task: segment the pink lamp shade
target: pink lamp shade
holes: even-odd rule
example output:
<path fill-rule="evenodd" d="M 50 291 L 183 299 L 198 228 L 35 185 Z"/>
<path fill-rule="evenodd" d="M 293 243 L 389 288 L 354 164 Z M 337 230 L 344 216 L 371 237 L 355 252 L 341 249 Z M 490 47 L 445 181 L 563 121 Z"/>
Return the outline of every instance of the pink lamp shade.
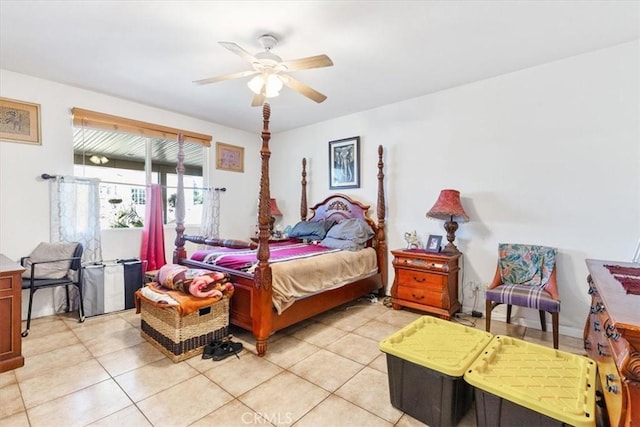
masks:
<path fill-rule="evenodd" d="M 271 198 L 270 201 L 270 215 L 273 216 L 281 216 L 283 215 L 281 211 L 279 209 L 275 198 Z"/>
<path fill-rule="evenodd" d="M 454 244 L 455 237 L 455 233 L 458 228 L 458 224 L 456 219 L 462 222 L 469 222 L 469 217 L 462 206 L 460 199 L 460 195 L 459 191 L 451 189 L 445 189 L 440 192 L 438 199 L 432 208 L 426 214 L 427 217 L 445 220 L 444 228 L 447 232 L 447 237 L 448 243 L 442 252 L 453 254 L 459 254 L 460 252 Z"/>

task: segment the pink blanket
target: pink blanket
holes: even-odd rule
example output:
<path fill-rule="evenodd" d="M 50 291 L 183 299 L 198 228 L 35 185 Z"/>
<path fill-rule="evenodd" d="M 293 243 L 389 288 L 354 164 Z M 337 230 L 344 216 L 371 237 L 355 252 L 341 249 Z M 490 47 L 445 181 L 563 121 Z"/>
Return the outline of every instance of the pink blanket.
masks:
<path fill-rule="evenodd" d="M 172 264 L 166 264 L 160 268 L 157 274 L 156 279 L 157 284 L 162 287 L 171 290 L 181 291 L 185 294 L 201 298 L 220 298 L 224 295 L 231 297 L 233 290 L 233 286 L 229 279 L 229 274 L 200 269 L 192 269 L 184 266 Z"/>
<path fill-rule="evenodd" d="M 257 250 L 217 248 L 215 249 L 198 251 L 192 255 L 191 259 L 208 263 L 214 265 L 236 270 L 247 271 L 252 269 L 257 263 Z M 333 249 L 318 245 L 299 243 L 271 244 L 269 263 L 279 262 L 311 257 L 334 252 L 339 252 L 339 249 Z"/>

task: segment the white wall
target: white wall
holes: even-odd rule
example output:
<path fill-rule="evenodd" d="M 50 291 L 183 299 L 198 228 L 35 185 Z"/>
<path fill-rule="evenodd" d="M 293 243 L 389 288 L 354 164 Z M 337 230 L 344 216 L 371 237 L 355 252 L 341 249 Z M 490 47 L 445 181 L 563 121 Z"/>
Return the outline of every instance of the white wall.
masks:
<path fill-rule="evenodd" d="M 559 248 L 558 269 L 562 301 L 561 332 L 580 337 L 588 309 L 585 258 L 629 260 L 640 235 L 640 166 L 638 42 L 634 42 L 570 58 L 273 136 L 271 163 L 272 197 L 276 197 L 286 223 L 295 224 L 299 215 L 300 158 L 308 158 L 309 204 L 328 196 L 328 141 L 357 135 L 361 136 L 361 189 L 343 191 L 371 204 L 375 214 L 377 145 L 385 146 L 388 247 L 403 247 L 402 232 L 416 229 L 423 241 L 428 234 L 445 234 L 441 222 L 424 217 L 443 188 L 458 188 L 471 222 L 459 226 L 456 243 L 464 254 L 463 286 L 466 311 L 474 304 L 467 285 L 471 281 L 488 282 L 494 273 L 497 243 L 509 241 L 545 244 Z M 47 184 L 38 178 L 42 172 L 61 174 L 72 172 L 72 142 L 70 109 L 74 106 L 214 135 L 214 140 L 245 146 L 245 174 L 210 170 L 211 184 L 229 188 L 223 197 L 221 230 L 224 237 L 245 239 L 254 220 L 258 187 L 260 129 L 251 134 L 120 99 L 6 71 L 0 70 L 0 96 L 42 104 L 43 146 L 0 142 L 0 252 L 17 259 L 49 236 Z M 104 233 L 104 259 L 135 257 L 139 246 L 139 230 L 115 230 Z M 534 312 L 513 314 L 527 316 L 518 320 L 539 328 Z M 272 123 L 279 119 L 277 99 L 272 102 Z M 166 237 L 169 258 L 174 235 L 168 230 Z M 483 309 L 484 301 L 480 294 L 476 308 Z M 389 259 L 390 286 L 394 277 Z"/>
<path fill-rule="evenodd" d="M 498 242 L 536 243 L 559 248 L 558 270 L 562 309 L 560 319 L 561 333 L 580 337 L 588 309 L 585 258 L 630 260 L 640 232 L 640 166 L 638 41 L 574 57 L 276 135 L 272 140 L 279 148 L 272 153 L 272 170 L 295 170 L 271 177 L 272 195 L 276 198 L 288 224 L 298 221 L 299 181 L 291 178 L 300 168 L 298 159 L 293 167 L 291 159 L 308 158 L 309 205 L 328 196 L 328 141 L 359 135 L 361 139 L 361 189 L 343 191 L 371 204 L 374 217 L 376 201 L 377 145 L 385 147 L 388 245 L 391 249 L 403 247 L 403 232 L 416 229 L 424 242 L 428 234 L 445 235 L 442 222 L 424 217 L 444 187 L 458 189 L 471 222 L 459 225 L 456 244 L 464 254 L 464 310 L 471 310 L 474 298 L 468 287 L 470 281 L 490 282 L 494 274 Z M 539 328 L 536 312 L 514 310 L 514 320 Z M 279 120 L 276 100 L 272 104 L 272 122 Z M 484 295 L 479 293 L 476 309 L 484 311 Z M 390 287 L 394 276 L 390 256 Z"/>
<path fill-rule="evenodd" d="M 255 217 L 260 161 L 258 150 L 260 139 L 256 135 L 125 100 L 0 69 L 0 96 L 41 104 L 42 145 L 32 145 L 0 141 L 0 252 L 15 260 L 28 254 L 41 241 L 49 241 L 49 206 L 48 183 L 40 178 L 41 173 L 58 174 L 73 174 L 73 145 L 71 108 L 76 107 L 212 135 L 213 143 L 209 153 L 209 185 L 219 187 L 226 187 L 227 191 L 221 195 L 221 228 L 229 238 L 245 238 Z M 107 260 L 138 257 L 141 241 L 141 230 L 105 230 L 103 234 L 103 258 Z M 215 140 L 245 147 L 245 173 L 216 170 L 215 166 Z M 50 291 L 42 290 L 37 293 L 33 317 L 54 313 Z M 166 227 L 167 261 L 171 260 L 175 232 L 172 227 Z M 23 291 L 23 307 L 29 295 Z M 256 197 L 246 197 L 250 190 Z M 192 226 L 187 232 L 198 232 Z M 22 314 L 26 318 L 26 307 Z"/>

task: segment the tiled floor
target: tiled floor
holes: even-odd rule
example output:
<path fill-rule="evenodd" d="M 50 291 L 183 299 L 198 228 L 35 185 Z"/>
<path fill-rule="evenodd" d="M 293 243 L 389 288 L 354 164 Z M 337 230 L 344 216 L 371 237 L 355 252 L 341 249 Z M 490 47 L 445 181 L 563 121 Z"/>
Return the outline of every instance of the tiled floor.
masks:
<path fill-rule="evenodd" d="M 217 362 L 197 356 L 175 364 L 140 337 L 140 316 L 133 310 L 89 318 L 81 325 L 73 316 L 61 315 L 38 319 L 32 322 L 30 335 L 23 340 L 24 367 L 0 374 L 0 426 L 11 426 L 209 426 L 285 425 L 306 426 L 419 426 L 424 425 L 390 405 L 385 355 L 378 349 L 378 343 L 421 315 L 405 310 L 395 311 L 380 304 L 360 301 L 336 309 L 273 335 L 266 357 L 257 357 L 251 334 L 234 328 L 234 341 L 243 341 L 245 348 L 240 355 Z M 550 346 L 551 334 L 494 321 L 493 334 L 505 334 Z M 560 350 L 583 354 L 581 339 L 560 336 Z M 461 426 L 475 426 L 475 417 L 473 409 L 462 419 Z M 470 319 L 463 322 L 475 321 L 475 327 L 484 329 L 484 319 Z"/>

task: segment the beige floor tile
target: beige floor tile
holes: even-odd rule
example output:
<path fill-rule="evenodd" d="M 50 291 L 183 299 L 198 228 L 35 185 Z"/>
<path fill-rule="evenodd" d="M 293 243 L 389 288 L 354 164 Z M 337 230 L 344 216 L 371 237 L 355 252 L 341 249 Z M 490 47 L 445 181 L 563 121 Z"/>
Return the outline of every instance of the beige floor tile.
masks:
<path fill-rule="evenodd" d="M 198 375 L 197 371 L 184 362 L 174 363 L 166 357 L 158 361 L 115 377 L 116 381 L 134 402 L 138 402 L 175 385 Z"/>
<path fill-rule="evenodd" d="M 379 371 L 384 373 L 386 375 L 388 372 L 387 365 L 387 361 L 386 354 L 382 353 L 371 362 L 368 366 Z"/>
<path fill-rule="evenodd" d="M 347 334 L 347 331 L 340 329 L 321 323 L 314 322 L 309 324 L 305 327 L 296 331 L 292 335 L 294 337 L 320 347 L 325 346 L 337 340 Z"/>
<path fill-rule="evenodd" d="M 152 426 L 149 422 L 138 408 L 133 404 L 129 406 L 88 425 L 88 427 L 111 427 L 115 426 L 130 427 L 141 427 Z"/>
<path fill-rule="evenodd" d="M 194 423 L 189 427 L 209 427 L 213 426 L 222 427 L 244 427 L 258 425 L 268 425 L 261 416 L 249 408 L 236 399 L 217 409 L 208 415 Z"/>
<path fill-rule="evenodd" d="M 389 309 L 387 312 L 381 315 L 377 319 L 378 321 L 394 325 L 401 328 L 416 320 L 418 318 L 426 314 L 424 313 L 419 313 L 411 311 L 406 309 L 398 310 Z"/>
<path fill-rule="evenodd" d="M 26 358 L 35 355 L 40 355 L 50 351 L 80 343 L 80 341 L 72 331 L 67 329 L 63 331 L 57 332 L 47 336 L 35 337 L 28 336 L 22 339 L 22 355 Z"/>
<path fill-rule="evenodd" d="M 386 312 L 390 309 L 383 305 L 382 301 L 378 296 L 378 302 L 372 303 L 367 299 L 361 299 L 355 304 L 348 305 L 349 310 L 357 310 L 359 315 L 366 317 L 370 319 L 375 319 Z"/>
<path fill-rule="evenodd" d="M 20 383 L 21 392 L 27 409 L 58 398 L 77 391 L 98 383 L 110 378 L 108 374 L 100 364 L 93 358 L 84 362 L 74 365 L 44 373 L 36 377 L 31 378 Z"/>
<path fill-rule="evenodd" d="M 125 322 L 127 326 L 126 328 L 107 333 L 107 332 L 93 336 L 93 339 L 83 341 L 85 345 L 94 356 L 97 357 L 104 355 L 129 347 L 137 345 L 144 341 L 140 334 L 140 331 Z"/>
<path fill-rule="evenodd" d="M 75 426 L 86 425 L 131 405 L 132 403 L 112 379 L 110 379 L 61 397 L 30 409 L 28 409 L 28 416 L 32 427 L 69 426 Z"/>
<path fill-rule="evenodd" d="M 364 367 L 363 365 L 328 351 L 322 349 L 289 368 L 289 371 L 319 386 L 328 391 L 333 392 L 351 378 Z"/>
<path fill-rule="evenodd" d="M 240 401 L 256 412 L 269 417 L 271 423 L 277 425 L 290 425 L 299 419 L 329 395 L 327 391 L 289 372 L 283 372 L 239 397 Z M 284 389 L 288 392 L 283 393 Z"/>
<path fill-rule="evenodd" d="M 120 312 L 118 314 L 119 318 L 120 317 L 136 328 L 140 328 L 141 322 L 141 314 L 135 312 L 135 309 L 131 309 Z"/>
<path fill-rule="evenodd" d="M 209 365 L 214 365 L 204 373 L 205 376 L 219 385 L 228 392 L 237 397 L 272 377 L 282 372 L 282 368 L 261 357 L 249 352 L 244 352 L 239 359 L 229 357 L 227 364 L 219 364 L 208 359 Z M 239 373 L 250 373 L 244 375 Z"/>
<path fill-rule="evenodd" d="M 426 425 L 420 421 L 412 417 L 407 414 L 403 414 L 399 421 L 395 424 L 395 427 L 422 427 Z M 458 427 L 462 427 L 459 424 Z"/>
<path fill-rule="evenodd" d="M 119 375 L 165 358 L 165 355 L 149 343 L 144 341 L 139 344 L 119 350 L 110 353 L 97 358 L 98 360 L 110 374 L 111 376 L 115 377 Z"/>
<path fill-rule="evenodd" d="M 335 392 L 336 395 L 394 424 L 399 420 L 403 413 L 392 406 L 390 400 L 387 375 L 368 367 L 366 367 Z"/>
<path fill-rule="evenodd" d="M 379 356 L 380 352 L 378 340 L 377 341 L 357 335 L 353 333 L 349 333 L 343 337 L 326 347 L 326 349 L 330 351 L 365 365 L 369 363 Z"/>
<path fill-rule="evenodd" d="M 387 338 L 397 332 L 400 328 L 392 324 L 387 323 L 376 320 L 371 320 L 359 328 L 358 328 L 353 331 L 354 334 L 360 335 L 364 337 L 372 339 L 379 342 Z"/>
<path fill-rule="evenodd" d="M 318 347 L 293 337 L 286 336 L 270 344 L 267 352 L 264 358 L 281 367 L 286 369 L 317 351 L 318 351 Z"/>
<path fill-rule="evenodd" d="M 578 338 L 560 335 L 559 338 L 559 350 L 581 355 L 586 355 L 586 351 L 584 349 L 584 343 L 583 338 Z M 550 347 L 553 347 L 553 336 L 551 330 L 544 332 L 538 329 L 527 328 L 523 340 L 530 342 L 534 342 L 538 344 Z"/>
<path fill-rule="evenodd" d="M 346 331 L 350 332 L 368 322 L 370 319 L 367 315 L 363 315 L 356 309 L 345 309 L 347 308 L 341 310 L 332 312 L 326 315 L 320 315 L 317 319 L 318 322 Z"/>
<path fill-rule="evenodd" d="M 26 358 L 25 364 L 22 368 L 14 370 L 16 377 L 21 382 L 48 372 L 53 371 L 75 365 L 84 362 L 93 358 L 92 356 L 83 344 L 78 343 L 72 345 L 56 349 L 45 353 L 32 355 Z"/>
<path fill-rule="evenodd" d="M 138 407 L 154 426 L 160 427 L 165 426 L 173 427 L 186 426 L 204 417 L 233 399 L 233 397 L 203 375 L 199 375 L 173 386 L 138 403 Z"/>
<path fill-rule="evenodd" d="M 0 426 L 5 427 L 30 427 L 29 421 L 27 416 L 26 411 L 23 411 L 5 418 L 0 418 Z"/>
<path fill-rule="evenodd" d="M 505 335 L 520 339 L 524 338 L 527 329 L 525 326 L 514 324 L 508 324 L 504 322 L 500 321 L 492 321 L 490 331 L 494 335 Z M 476 328 L 479 329 L 485 330 L 486 318 L 482 318 L 477 320 Z"/>
<path fill-rule="evenodd" d="M 296 423 L 296 427 L 333 427 L 339 425 L 377 427 L 391 427 L 393 424 L 335 395 L 331 395 L 303 417 L 301 420 Z"/>
<path fill-rule="evenodd" d="M 35 319 L 32 319 L 28 338 L 39 338 L 49 336 L 57 333 L 69 331 L 69 328 L 63 319 L 54 315 Z M 22 330 L 26 329 L 26 321 L 22 321 Z M 77 316 L 76 321 L 77 323 Z"/>
<path fill-rule="evenodd" d="M 16 384 L 12 384 L 0 389 L 0 419 L 25 411 L 25 408 L 23 403 L 19 386 Z"/>
<path fill-rule="evenodd" d="M 17 383 L 17 379 L 14 373 L 23 368 L 19 368 L 17 369 L 16 369 L 0 373 L 0 389 L 6 386 Z"/>

